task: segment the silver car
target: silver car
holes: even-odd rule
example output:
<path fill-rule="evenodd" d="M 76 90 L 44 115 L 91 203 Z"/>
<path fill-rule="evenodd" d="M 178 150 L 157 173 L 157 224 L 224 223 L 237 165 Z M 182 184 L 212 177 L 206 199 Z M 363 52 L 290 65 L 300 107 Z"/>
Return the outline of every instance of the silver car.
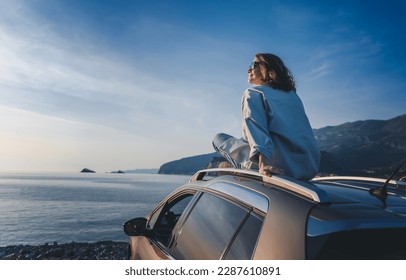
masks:
<path fill-rule="evenodd" d="M 302 259 L 406 259 L 406 198 L 405 183 L 393 180 L 358 177 L 333 177 L 317 178 L 310 181 L 301 181 L 282 176 L 263 176 L 253 171 L 226 168 L 202 170 L 196 173 L 189 182 L 169 195 L 158 204 L 147 217 L 136 218 L 123 223 L 124 231 L 129 237 L 129 259 L 217 260 L 222 259 L 230 260 L 269 259 L 285 260 Z"/>

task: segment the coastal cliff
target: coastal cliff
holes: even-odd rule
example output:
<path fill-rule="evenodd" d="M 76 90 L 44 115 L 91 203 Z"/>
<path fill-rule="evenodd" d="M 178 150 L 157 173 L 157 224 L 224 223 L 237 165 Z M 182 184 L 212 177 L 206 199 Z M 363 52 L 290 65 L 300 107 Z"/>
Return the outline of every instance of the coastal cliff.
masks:
<path fill-rule="evenodd" d="M 208 164 L 213 158 L 218 157 L 218 153 L 210 153 L 206 154 L 188 157 L 173 161 L 164 164 L 159 168 L 158 174 L 175 174 L 188 175 L 192 175 L 198 170 L 206 168 Z"/>

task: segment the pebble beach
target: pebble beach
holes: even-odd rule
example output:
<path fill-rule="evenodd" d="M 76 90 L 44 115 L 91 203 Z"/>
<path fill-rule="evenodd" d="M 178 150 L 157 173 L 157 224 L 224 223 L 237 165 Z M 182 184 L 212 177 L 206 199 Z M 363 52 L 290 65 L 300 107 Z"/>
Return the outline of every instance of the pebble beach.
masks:
<path fill-rule="evenodd" d="M 124 242 L 104 241 L 91 243 L 78 243 L 74 242 L 62 244 L 55 243 L 46 243 L 42 245 L 35 246 L 29 245 L 21 245 L 0 247 L 0 260 L 123 260 L 127 259 L 128 243 Z"/>

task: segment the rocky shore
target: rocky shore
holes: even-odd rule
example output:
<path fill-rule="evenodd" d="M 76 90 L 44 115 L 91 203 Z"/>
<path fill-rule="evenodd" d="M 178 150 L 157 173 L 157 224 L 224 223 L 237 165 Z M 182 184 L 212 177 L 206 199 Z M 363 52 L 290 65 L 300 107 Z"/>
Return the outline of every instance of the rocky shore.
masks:
<path fill-rule="evenodd" d="M 55 242 L 51 244 L 46 243 L 43 245 L 36 246 L 28 245 L 23 245 L 0 247 L 0 260 L 125 260 L 127 257 L 127 253 L 128 243 L 124 242 L 104 241 L 93 243 L 76 243 L 76 242 L 61 244 Z"/>

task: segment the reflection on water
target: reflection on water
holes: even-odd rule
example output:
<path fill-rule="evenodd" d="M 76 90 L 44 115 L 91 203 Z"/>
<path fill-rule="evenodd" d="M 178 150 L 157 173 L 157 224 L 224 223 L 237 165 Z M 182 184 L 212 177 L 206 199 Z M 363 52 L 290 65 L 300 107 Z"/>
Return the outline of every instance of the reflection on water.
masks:
<path fill-rule="evenodd" d="M 0 174 L 0 246 L 27 244 L 35 245 L 56 242 L 62 243 L 71 242 L 93 242 L 105 240 L 126 241 L 127 237 L 122 231 L 121 226 L 124 221 L 131 218 L 147 215 L 158 202 L 176 188 L 189 180 L 188 176 L 148 174 L 80 174 Z"/>

